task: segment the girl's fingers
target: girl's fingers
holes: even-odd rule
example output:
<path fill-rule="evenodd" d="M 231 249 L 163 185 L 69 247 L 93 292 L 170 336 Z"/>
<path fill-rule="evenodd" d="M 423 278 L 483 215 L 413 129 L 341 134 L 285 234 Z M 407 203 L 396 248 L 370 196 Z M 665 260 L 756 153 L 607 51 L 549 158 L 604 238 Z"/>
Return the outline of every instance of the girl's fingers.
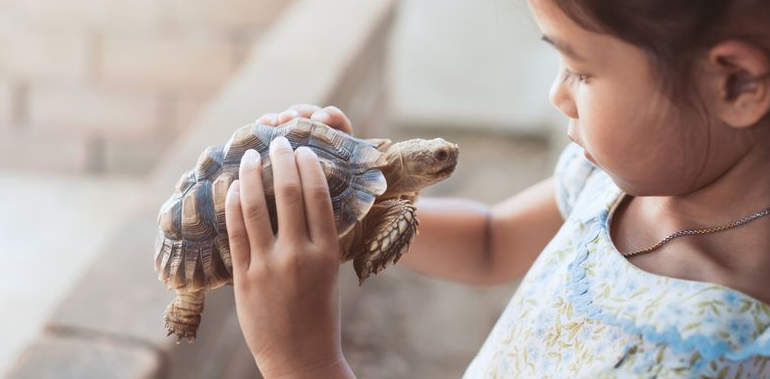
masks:
<path fill-rule="evenodd" d="M 281 124 L 285 123 L 294 119 L 298 117 L 300 117 L 300 115 L 297 111 L 293 109 L 290 109 L 280 113 L 278 116 L 278 123 Z"/>
<path fill-rule="evenodd" d="M 315 105 L 307 104 L 296 104 L 281 113 L 269 113 L 257 119 L 257 123 L 277 126 L 298 117 L 309 118 L 314 121 L 323 123 L 331 127 L 352 135 L 352 124 L 347 116 L 338 108 L 334 106 L 328 106 L 324 108 Z"/>
<path fill-rule="evenodd" d="M 307 239 L 307 231 L 305 220 L 302 187 L 293 151 L 289 142 L 285 137 L 277 137 L 270 143 L 270 157 L 272 164 L 273 186 L 275 194 L 279 238 L 285 238 L 289 241 Z"/>
<path fill-rule="evenodd" d="M 297 161 L 297 165 L 301 179 L 308 231 L 311 240 L 316 243 L 323 246 L 332 246 L 332 244 L 337 238 L 336 228 L 333 213 L 332 205 L 327 182 L 323 170 L 315 153 L 310 149 L 306 147 L 299 147 L 296 151 Z"/>
<path fill-rule="evenodd" d="M 240 185 L 238 180 L 235 180 L 230 186 L 227 193 L 225 204 L 226 227 L 228 236 L 233 268 L 234 271 L 242 272 L 248 269 L 250 262 L 250 247 L 242 212 L 240 197 Z"/>
<path fill-rule="evenodd" d="M 244 154 L 241 161 L 239 175 L 241 207 L 247 235 L 250 243 L 252 254 L 260 254 L 265 253 L 269 250 L 273 243 L 274 238 L 271 227 L 269 213 L 266 203 L 262 180 L 260 155 L 254 149 L 249 149 Z"/>
<path fill-rule="evenodd" d="M 264 125 L 277 126 L 279 123 L 279 117 L 278 113 L 266 113 L 256 120 L 256 123 L 260 125 Z"/>
<path fill-rule="evenodd" d="M 296 117 L 310 118 L 313 113 L 321 109 L 319 106 L 310 104 L 295 104 L 285 111 L 284 113 L 294 111 L 297 115 Z"/>
<path fill-rule="evenodd" d="M 321 109 L 319 106 L 308 104 L 295 104 L 286 110 L 282 112 L 278 115 L 279 123 L 284 123 L 298 117 L 308 118 L 315 112 Z"/>
<path fill-rule="evenodd" d="M 328 106 L 314 112 L 310 117 L 311 120 L 317 121 L 323 123 L 348 134 L 352 134 L 352 125 L 348 117 L 338 108 L 334 106 Z"/>

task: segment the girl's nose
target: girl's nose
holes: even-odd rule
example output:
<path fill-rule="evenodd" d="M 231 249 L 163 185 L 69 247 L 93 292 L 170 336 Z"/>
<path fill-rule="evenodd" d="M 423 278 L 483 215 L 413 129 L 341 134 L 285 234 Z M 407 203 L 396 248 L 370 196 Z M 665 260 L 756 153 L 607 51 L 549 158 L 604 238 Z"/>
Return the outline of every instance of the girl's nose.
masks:
<path fill-rule="evenodd" d="M 578 119 L 578 111 L 569 87 L 569 81 L 562 80 L 562 76 L 558 75 L 552 85 L 549 98 L 552 105 L 563 114 L 567 117 L 573 119 Z"/>

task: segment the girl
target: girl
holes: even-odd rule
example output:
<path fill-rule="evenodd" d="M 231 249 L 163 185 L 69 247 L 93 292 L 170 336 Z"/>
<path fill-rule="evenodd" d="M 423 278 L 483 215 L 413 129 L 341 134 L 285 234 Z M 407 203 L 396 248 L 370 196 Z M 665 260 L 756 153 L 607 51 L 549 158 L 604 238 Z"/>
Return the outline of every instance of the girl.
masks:
<path fill-rule="evenodd" d="M 555 47 L 561 58 L 561 71 L 552 88 L 551 101 L 569 120 L 568 135 L 573 142 L 562 154 L 553 177 L 492 208 L 468 201 L 424 199 L 418 204 L 422 232 L 402 264 L 427 274 L 477 284 L 512 282 L 526 272 L 518 290 L 465 374 L 469 378 L 677 377 L 770 378 L 770 208 L 770 5 L 764 0 L 528 0 L 544 40 Z M 339 304 L 336 284 L 338 256 L 326 186 L 313 154 L 305 149 L 292 150 L 280 139 L 272 148 L 280 232 L 275 236 L 269 234 L 256 154 L 245 155 L 239 181 L 232 186 L 227 203 L 227 222 L 232 248 L 237 311 L 246 340 L 264 377 L 319 378 L 354 377 L 340 350 Z M 267 114 L 258 121 L 275 125 L 298 116 L 311 117 L 350 133 L 350 121 L 337 109 L 301 105 L 279 114 Z"/>

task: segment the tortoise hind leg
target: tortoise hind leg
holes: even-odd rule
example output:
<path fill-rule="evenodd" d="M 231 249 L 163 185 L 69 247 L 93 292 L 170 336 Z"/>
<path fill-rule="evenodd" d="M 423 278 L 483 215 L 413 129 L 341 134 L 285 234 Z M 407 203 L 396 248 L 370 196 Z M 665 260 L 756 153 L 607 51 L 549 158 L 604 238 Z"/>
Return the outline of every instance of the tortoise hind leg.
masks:
<path fill-rule="evenodd" d="M 391 262 L 396 263 L 409 247 L 417 233 L 418 221 L 415 214 L 416 210 L 411 201 L 403 199 L 395 199 L 381 202 L 374 205 L 364 220 L 364 226 L 363 235 L 367 236 L 354 261 L 354 268 L 359 279 L 359 285 L 373 273 L 376 274 L 384 268 Z"/>
<path fill-rule="evenodd" d="M 178 342 L 184 338 L 191 342 L 196 338 L 196 332 L 200 323 L 204 300 L 204 290 L 194 291 L 189 292 L 182 290 L 177 290 L 177 295 L 167 307 L 165 313 L 165 327 L 169 335 L 175 334 Z"/>

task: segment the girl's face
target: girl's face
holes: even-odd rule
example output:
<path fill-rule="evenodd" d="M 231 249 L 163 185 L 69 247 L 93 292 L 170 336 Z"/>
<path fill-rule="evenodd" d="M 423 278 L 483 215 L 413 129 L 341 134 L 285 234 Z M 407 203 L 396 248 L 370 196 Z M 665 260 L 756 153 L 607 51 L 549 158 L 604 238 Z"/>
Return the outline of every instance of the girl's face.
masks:
<path fill-rule="evenodd" d="M 642 50 L 615 37 L 591 32 L 579 26 L 549 0 L 528 0 L 546 41 L 554 45 L 561 57 L 561 70 L 553 84 L 550 99 L 553 105 L 569 119 L 568 137 L 584 148 L 589 160 L 609 174 L 620 188 L 629 194 L 641 196 L 686 194 L 712 181 L 731 166 L 738 158 L 737 153 L 724 145 L 725 139 L 735 139 L 725 127 L 720 128 L 668 104 L 646 55 Z"/>

